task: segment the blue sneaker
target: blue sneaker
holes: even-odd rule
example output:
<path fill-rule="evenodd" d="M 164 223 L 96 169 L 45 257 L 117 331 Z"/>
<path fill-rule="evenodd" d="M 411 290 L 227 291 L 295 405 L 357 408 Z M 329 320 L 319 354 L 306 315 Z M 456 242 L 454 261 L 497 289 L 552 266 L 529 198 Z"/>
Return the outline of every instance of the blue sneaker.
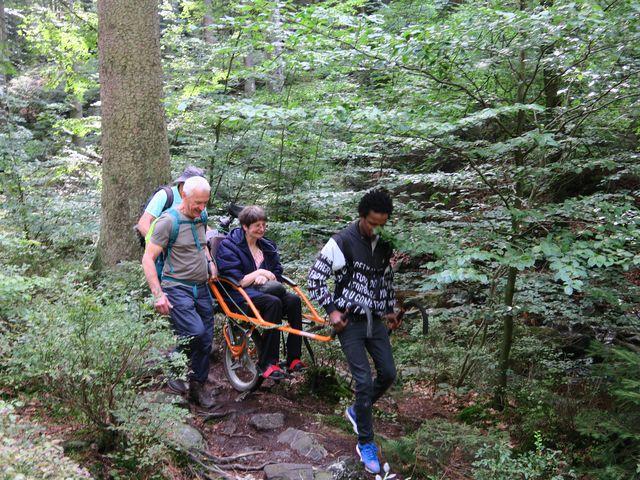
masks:
<path fill-rule="evenodd" d="M 345 414 L 346 418 L 351 422 L 353 429 L 354 433 L 358 436 L 358 429 L 356 419 L 355 410 L 353 406 L 353 405 L 346 407 Z"/>
<path fill-rule="evenodd" d="M 358 443 L 356 446 L 356 450 L 360 457 L 360 459 L 364 465 L 365 470 L 370 473 L 376 474 L 380 472 L 380 465 L 377 454 L 377 448 L 374 442 L 369 442 L 364 444 Z"/>

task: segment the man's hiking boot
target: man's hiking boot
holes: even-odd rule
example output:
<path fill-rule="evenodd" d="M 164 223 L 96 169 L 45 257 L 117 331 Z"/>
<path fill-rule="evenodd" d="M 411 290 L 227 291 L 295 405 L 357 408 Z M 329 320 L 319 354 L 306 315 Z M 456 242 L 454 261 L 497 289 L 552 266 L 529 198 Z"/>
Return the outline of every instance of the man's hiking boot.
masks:
<path fill-rule="evenodd" d="M 174 393 L 179 395 L 183 395 L 187 393 L 188 389 L 187 383 L 185 381 L 178 379 L 169 379 L 167 382 L 167 386 L 170 391 Z"/>
<path fill-rule="evenodd" d="M 206 388 L 204 384 L 195 380 L 191 380 L 189 383 L 189 396 L 191 400 L 199 405 L 203 408 L 208 409 L 214 406 L 215 403 L 210 393 Z"/>
<path fill-rule="evenodd" d="M 377 454 L 377 448 L 374 442 L 369 442 L 364 444 L 358 443 L 356 446 L 356 450 L 364 467 L 366 471 L 370 473 L 377 474 L 380 472 L 380 465 Z"/>
<path fill-rule="evenodd" d="M 345 409 L 345 415 L 346 417 L 351 423 L 355 434 L 358 435 L 358 430 L 355 412 L 355 410 L 353 405 L 349 406 Z"/>

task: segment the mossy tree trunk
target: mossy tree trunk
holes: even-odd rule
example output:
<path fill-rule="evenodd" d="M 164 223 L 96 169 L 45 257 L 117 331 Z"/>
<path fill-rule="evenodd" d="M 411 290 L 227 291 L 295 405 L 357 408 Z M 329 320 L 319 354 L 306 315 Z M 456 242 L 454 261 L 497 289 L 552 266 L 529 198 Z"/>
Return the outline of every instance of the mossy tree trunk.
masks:
<path fill-rule="evenodd" d="M 95 269 L 111 268 L 121 261 L 139 259 L 141 252 L 133 228 L 141 212 L 142 205 L 156 186 L 169 181 L 170 171 L 168 141 L 162 101 L 162 72 L 160 50 L 158 4 L 157 0 L 98 0 L 99 66 L 101 89 L 103 169 L 102 176 L 101 228 L 97 254 L 94 264 Z"/>

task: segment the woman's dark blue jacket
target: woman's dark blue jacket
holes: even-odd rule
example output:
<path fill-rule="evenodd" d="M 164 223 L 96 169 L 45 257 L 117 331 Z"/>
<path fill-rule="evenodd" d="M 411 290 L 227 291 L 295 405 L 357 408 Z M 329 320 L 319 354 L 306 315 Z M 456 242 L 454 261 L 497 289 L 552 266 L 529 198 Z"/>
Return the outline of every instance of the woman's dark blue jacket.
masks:
<path fill-rule="evenodd" d="M 244 230 L 240 227 L 232 230 L 227 237 L 220 244 L 216 253 L 216 263 L 219 275 L 233 279 L 239 283 L 243 277 L 257 269 L 246 239 Z M 263 237 L 257 241 L 257 245 L 263 251 L 264 260 L 260 268 L 268 270 L 275 274 L 276 278 L 281 282 L 283 270 L 276 244 L 272 241 Z M 244 301 L 241 295 L 236 292 L 232 292 L 228 284 L 224 284 L 225 288 L 229 291 L 234 302 L 239 304 Z M 264 294 L 250 287 L 244 288 L 250 298 L 257 298 Z"/>

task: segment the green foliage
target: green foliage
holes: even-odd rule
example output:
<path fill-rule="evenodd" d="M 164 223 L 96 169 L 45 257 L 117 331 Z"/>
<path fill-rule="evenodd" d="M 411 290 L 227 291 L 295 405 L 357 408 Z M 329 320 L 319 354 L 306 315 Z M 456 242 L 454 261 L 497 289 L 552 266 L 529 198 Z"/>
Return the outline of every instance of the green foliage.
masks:
<path fill-rule="evenodd" d="M 47 279 L 34 276 L 26 276 L 16 267 L 6 267 L 5 271 L 0 274 L 0 313 L 0 333 L 12 328 L 10 325 L 19 321 L 26 311 L 28 304 L 33 300 L 33 294 L 42 288 L 52 284 Z"/>
<path fill-rule="evenodd" d="M 486 435 L 476 428 L 462 424 L 453 423 L 443 419 L 435 419 L 424 422 L 417 432 L 403 437 L 397 440 L 385 440 L 381 442 L 386 457 L 393 465 L 406 465 L 406 473 L 411 472 L 413 478 L 423 478 L 427 475 L 442 475 L 456 455 L 456 461 L 470 461 L 487 444 L 492 445 L 500 440 L 500 434 Z"/>
<path fill-rule="evenodd" d="M 513 401 L 509 414 L 521 456 L 500 445 L 478 461 L 478 476 L 497 470 L 519 475 L 566 475 L 556 453 L 535 443 L 538 430 L 554 448 L 572 449 L 575 414 L 586 405 L 608 407 L 589 400 L 595 386 L 585 381 L 589 362 L 559 353 L 574 327 L 611 339 L 623 329 L 637 330 L 638 214 L 638 51 L 637 4 L 630 0 L 603 3 L 596 0 L 527 3 L 470 1 L 217 2 L 205 37 L 203 1 L 162 2 L 161 23 L 167 115 L 174 171 L 190 163 L 205 167 L 214 190 L 215 206 L 231 200 L 267 205 L 288 272 L 303 285 L 310 262 L 329 235 L 353 219 L 360 192 L 382 183 L 393 191 L 397 210 L 383 235 L 411 259 L 409 273 L 401 265 L 396 283 L 433 302 L 430 336 L 423 338 L 414 323 L 393 340 L 401 380 L 427 379 L 442 388 L 473 388 L 484 396 L 495 376 L 502 318 L 511 317 L 517 322 L 508 373 Z M 9 378 L 26 388 L 83 381 L 62 364 L 59 376 L 43 368 L 45 354 L 31 351 L 30 339 L 74 366 L 81 357 L 80 324 L 97 331 L 100 339 L 118 325 L 114 339 L 130 346 L 141 324 L 159 328 L 148 314 L 135 311 L 146 290 L 136 265 L 122 265 L 116 274 L 85 293 L 97 300 L 59 300 L 87 278 L 84 267 L 92 254 L 98 222 L 99 163 L 90 144 L 86 157 L 66 148 L 70 134 L 95 141 L 96 118 L 65 119 L 74 99 L 89 104 L 96 98 L 95 14 L 80 1 L 53 11 L 34 3 L 20 11 L 22 36 L 11 39 L 10 65 L 14 78 L 0 93 L 0 263 L 0 320 L 4 332 L 2 352 L 17 351 Z M 636 446 L 635 427 L 619 423 L 635 404 L 633 380 L 611 388 L 624 393 L 613 410 L 591 410 L 579 415 L 585 457 L 612 478 L 633 471 L 635 459 L 620 466 L 627 445 Z M 128 448 L 117 461 L 126 466 L 141 457 L 141 477 L 162 457 L 164 444 L 152 445 L 159 427 L 137 401 L 145 368 L 135 355 L 134 372 L 115 391 L 121 400 L 108 410 L 96 400 L 95 410 L 124 420 L 110 423 L 129 432 Z M 397 449 L 410 464 L 423 461 L 417 435 Z M 333 368 L 341 355 L 335 345 L 316 348 L 322 367 Z M 113 382 L 99 364 L 80 368 L 86 379 Z M 505 304 L 506 272 L 516 268 L 515 301 Z M 94 347 L 116 358 L 125 353 L 102 339 Z M 66 352 L 59 351 L 46 329 L 65 337 Z M 484 411 L 468 411 L 466 421 L 489 421 Z M 446 458 L 429 449 L 439 461 L 422 470 L 441 471 Z M 629 373 L 616 370 L 600 378 L 604 385 Z M 451 290 L 468 293 L 469 301 L 452 302 Z M 554 327 L 564 333 L 554 336 L 531 326 Z M 106 326 L 98 327 L 87 319 L 95 314 Z M 66 409 L 80 410 L 73 396 Z M 455 436 L 437 427 L 439 436 Z M 20 364 L 36 373 L 17 371 Z"/>
<path fill-rule="evenodd" d="M 518 381 L 521 379 L 515 379 L 511 387 L 513 394 L 514 407 L 510 412 L 510 421 L 513 425 L 512 432 L 513 438 L 519 443 L 515 451 L 525 453 L 534 449 L 537 432 L 543 431 L 547 442 L 557 447 L 574 441 L 575 416 L 580 403 L 569 395 L 557 393 L 547 382 L 536 380 Z"/>
<path fill-rule="evenodd" d="M 408 380 L 412 378 L 425 379 L 436 385 L 443 384 L 453 385 L 459 387 L 468 385 L 480 390 L 487 387 L 487 382 L 491 380 L 494 367 L 492 355 L 494 344 L 484 345 L 481 337 L 477 339 L 477 343 L 470 341 L 479 327 L 474 317 L 478 312 L 472 307 L 463 307 L 455 310 L 444 309 L 431 312 L 429 320 L 430 329 L 427 337 L 421 336 L 422 326 L 418 321 L 411 326 L 411 335 L 401 341 L 394 341 L 394 354 L 399 366 L 399 373 L 402 379 Z M 463 369 L 467 369 L 463 377 L 462 373 Z"/>
<path fill-rule="evenodd" d="M 305 380 L 304 389 L 309 393 L 331 403 L 338 403 L 342 398 L 351 398 L 351 391 L 344 378 L 338 376 L 334 368 L 328 367 L 321 367 L 313 366 L 305 375 Z"/>
<path fill-rule="evenodd" d="M 116 412 L 135 411 L 136 399 L 140 392 L 150 385 L 148 362 L 169 366 L 160 349 L 168 349 L 174 342 L 163 319 L 145 318 L 137 305 L 119 303 L 112 297 L 95 298 L 95 293 L 81 292 L 74 294 L 67 289 L 67 299 L 54 305 L 46 303 L 40 305 L 23 318 L 23 325 L 14 332 L 2 374 L 4 383 L 20 388 L 40 392 L 66 408 L 97 433 L 105 447 L 114 447 L 116 428 L 119 424 Z"/>
<path fill-rule="evenodd" d="M 64 89 L 74 98 L 82 101 L 87 90 L 95 88 L 97 80 L 95 69 L 97 46 L 97 14 L 85 11 L 79 6 L 71 8 L 71 12 L 64 10 L 69 17 L 65 18 L 58 12 L 54 12 L 46 8 L 34 6 L 32 13 L 24 18 L 20 31 L 33 53 L 42 56 L 49 61 L 44 70 L 47 79 L 49 88 L 56 88 L 60 83 L 64 83 Z"/>
<path fill-rule="evenodd" d="M 35 425 L 24 422 L 16 412 L 13 404 L 0 400 L 0 463 L 2 470 L 0 477 L 4 479 L 33 478 L 63 478 L 71 480 L 93 478 L 86 470 L 64 456 L 63 451 L 59 444 Z"/>
<path fill-rule="evenodd" d="M 50 136 L 53 126 L 60 118 L 56 107 L 47 103 L 47 94 L 36 79 L 29 77 L 19 77 L 0 96 L 0 103 L 5 102 L 7 122 L 0 122 L 0 182 L 3 207 L 0 216 L 0 224 L 2 228 L 3 260 L 21 265 L 28 264 L 32 271 L 38 272 L 46 260 L 74 251 L 81 255 L 86 252 L 94 237 L 99 213 L 96 174 L 99 168 L 94 159 L 67 150 L 55 155 L 61 147 L 59 138 Z"/>
<path fill-rule="evenodd" d="M 538 432 L 536 439 L 535 451 L 528 452 L 519 456 L 515 456 L 511 448 L 504 442 L 482 448 L 476 453 L 477 460 L 473 463 L 474 469 L 473 476 L 474 480 L 517 480 L 521 479 L 542 480 L 562 480 L 579 478 L 576 474 L 568 465 L 562 452 L 546 448 L 543 444 L 542 435 Z"/>
<path fill-rule="evenodd" d="M 491 417 L 487 405 L 485 405 L 478 403 L 473 405 L 466 407 L 460 411 L 457 415 L 458 420 L 464 423 L 471 424 L 482 421 L 489 420 Z"/>
<path fill-rule="evenodd" d="M 611 348 L 597 347 L 594 351 L 605 360 L 596 369 L 602 380 L 613 403 L 607 409 L 586 409 L 580 412 L 576 420 L 576 428 L 584 436 L 593 442 L 590 449 L 590 465 L 601 479 L 638 478 L 640 466 L 640 457 L 638 453 L 640 446 L 640 353 L 622 348 Z"/>
<path fill-rule="evenodd" d="M 43 259 L 51 260 L 62 253 L 66 254 L 70 251 L 74 251 L 81 255 L 91 246 L 98 219 L 97 202 L 97 191 L 75 190 L 90 185 L 95 188 L 94 180 L 91 175 L 97 168 L 88 158 L 80 155 L 69 154 L 67 158 L 54 158 L 44 161 L 34 158 L 29 158 L 25 151 L 24 159 L 15 157 L 16 151 L 20 151 L 20 142 L 13 144 L 18 149 L 4 156 L 0 146 L 0 164 L 6 165 L 6 169 L 0 173 L 5 187 L 6 200 L 3 214 L 0 218 L 0 223 L 6 231 L 12 233 L 9 252 L 14 256 L 13 260 L 21 260 L 37 270 Z"/>
<path fill-rule="evenodd" d="M 117 424 L 113 427 L 125 440 L 122 447 L 110 455 L 119 467 L 134 474 L 133 478 L 148 478 L 169 462 L 172 456 L 180 446 L 176 444 L 176 437 L 175 433 L 185 419 L 186 415 L 184 408 L 155 398 L 152 392 L 138 396 L 129 403 L 122 405 L 114 411 L 114 415 L 117 419 Z"/>

